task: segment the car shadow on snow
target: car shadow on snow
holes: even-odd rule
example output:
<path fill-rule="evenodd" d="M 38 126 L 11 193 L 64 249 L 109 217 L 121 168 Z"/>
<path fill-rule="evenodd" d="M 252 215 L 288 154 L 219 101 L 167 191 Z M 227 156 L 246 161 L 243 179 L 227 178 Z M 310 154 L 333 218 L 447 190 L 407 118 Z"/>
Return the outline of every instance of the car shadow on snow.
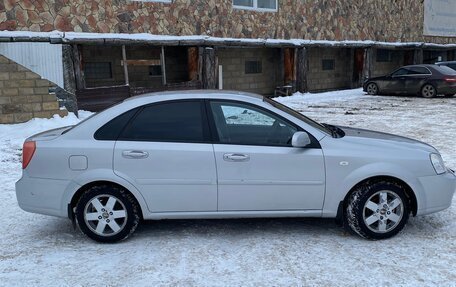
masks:
<path fill-rule="evenodd" d="M 338 226 L 333 219 L 286 218 L 254 218 L 250 219 L 202 219 L 145 221 L 139 226 L 134 235 L 137 239 L 148 237 L 173 235 L 174 236 L 180 236 L 205 237 L 209 236 L 236 237 L 263 236 L 297 235 L 302 236 L 308 235 L 329 236 L 345 236 L 349 234 L 343 228 Z"/>

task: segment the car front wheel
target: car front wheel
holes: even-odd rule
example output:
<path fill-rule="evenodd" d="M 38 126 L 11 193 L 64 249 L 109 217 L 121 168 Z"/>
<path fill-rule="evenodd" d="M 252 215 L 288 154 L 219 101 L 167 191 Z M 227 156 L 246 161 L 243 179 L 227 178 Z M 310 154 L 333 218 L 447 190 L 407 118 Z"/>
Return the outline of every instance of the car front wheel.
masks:
<path fill-rule="evenodd" d="M 83 193 L 76 206 L 76 219 L 80 230 L 92 239 L 101 242 L 110 243 L 119 241 L 125 239 L 134 232 L 139 223 L 138 206 L 132 195 L 120 188 L 113 186 L 94 186 Z"/>
<path fill-rule="evenodd" d="M 370 95 L 377 95 L 378 93 L 378 88 L 377 84 L 373 83 L 369 83 L 366 88 L 367 93 Z"/>
<path fill-rule="evenodd" d="M 389 238 L 400 232 L 404 227 L 408 220 L 410 211 L 409 202 L 403 187 L 391 182 L 382 181 L 380 182 L 368 183 L 359 187 L 350 195 L 346 210 L 346 219 L 349 227 L 356 233 L 364 238 L 376 240 Z"/>

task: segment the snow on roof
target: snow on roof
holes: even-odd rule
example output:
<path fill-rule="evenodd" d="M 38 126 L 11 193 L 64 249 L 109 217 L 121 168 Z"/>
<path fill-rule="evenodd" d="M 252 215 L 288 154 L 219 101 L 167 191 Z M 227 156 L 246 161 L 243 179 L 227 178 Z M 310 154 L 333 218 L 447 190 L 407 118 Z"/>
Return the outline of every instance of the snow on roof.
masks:
<path fill-rule="evenodd" d="M 456 44 L 440 44 L 421 42 L 386 42 L 366 40 L 349 40 L 339 41 L 319 40 L 297 39 L 267 39 L 259 38 L 255 39 L 247 38 L 225 38 L 202 35 L 179 36 L 169 35 L 157 35 L 146 33 L 137 33 L 133 34 L 119 33 L 95 33 L 73 32 L 62 32 L 58 31 L 46 32 L 16 31 L 0 31 L 0 42 L 20 42 L 20 41 L 60 43 L 115 43 L 122 44 L 135 43 L 152 43 L 164 45 L 193 45 L 197 44 L 202 45 L 253 46 L 296 46 L 294 47 L 307 46 L 350 47 L 356 46 L 361 47 L 377 46 L 394 48 L 397 47 L 407 47 L 411 48 L 415 47 L 430 48 L 456 48 Z"/>

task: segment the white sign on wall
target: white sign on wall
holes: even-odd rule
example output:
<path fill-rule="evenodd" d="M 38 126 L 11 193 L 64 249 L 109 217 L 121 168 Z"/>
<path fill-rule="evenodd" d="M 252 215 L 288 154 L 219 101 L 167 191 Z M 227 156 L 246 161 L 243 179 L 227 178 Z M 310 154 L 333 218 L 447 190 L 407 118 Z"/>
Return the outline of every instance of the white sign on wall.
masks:
<path fill-rule="evenodd" d="M 425 0 L 424 5 L 424 35 L 435 36 L 456 37 L 456 0 Z"/>

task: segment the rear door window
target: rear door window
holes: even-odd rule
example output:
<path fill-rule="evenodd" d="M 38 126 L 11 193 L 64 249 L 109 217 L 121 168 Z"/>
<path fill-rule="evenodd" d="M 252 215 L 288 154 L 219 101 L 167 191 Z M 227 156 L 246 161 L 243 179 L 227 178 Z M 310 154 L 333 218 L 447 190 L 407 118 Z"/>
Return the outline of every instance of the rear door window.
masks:
<path fill-rule="evenodd" d="M 134 141 L 180 142 L 191 142 L 196 143 L 208 141 L 209 137 L 208 130 L 207 121 L 204 116 L 204 106 L 202 101 L 177 101 L 160 103 L 144 107 L 124 130 L 119 140 Z"/>
<path fill-rule="evenodd" d="M 411 67 L 409 68 L 408 68 L 410 76 L 411 75 L 431 75 L 431 73 L 427 68 L 423 67 Z"/>

